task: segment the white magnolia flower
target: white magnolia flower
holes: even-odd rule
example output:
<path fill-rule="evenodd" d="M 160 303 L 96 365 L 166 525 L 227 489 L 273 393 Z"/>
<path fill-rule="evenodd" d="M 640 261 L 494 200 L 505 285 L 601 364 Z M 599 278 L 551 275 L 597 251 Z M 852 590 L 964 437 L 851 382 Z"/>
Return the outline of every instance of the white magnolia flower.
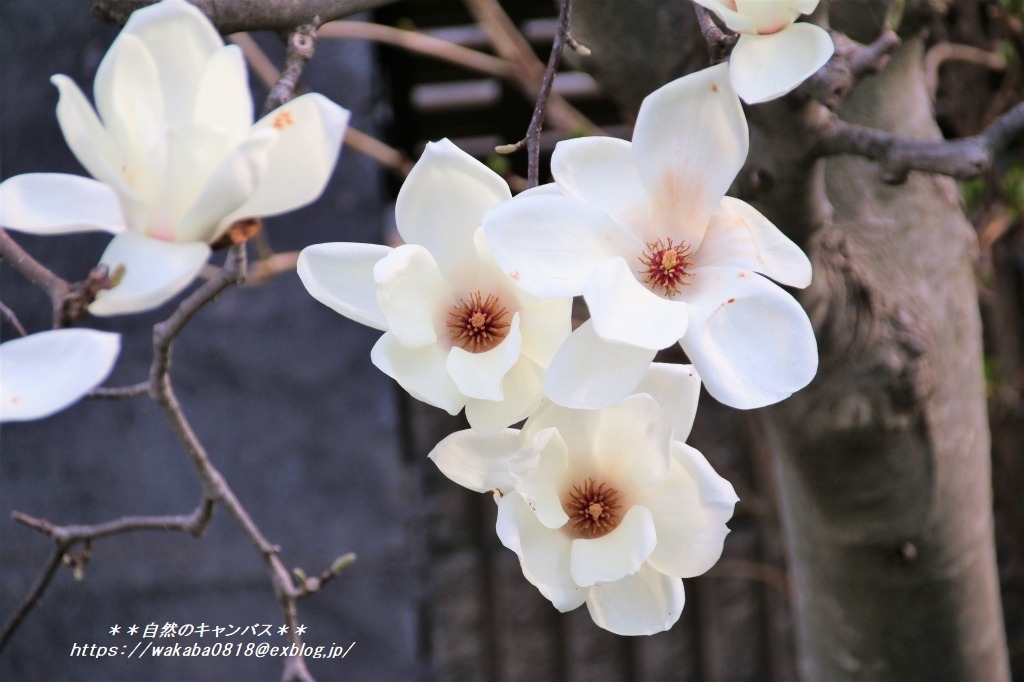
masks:
<path fill-rule="evenodd" d="M 400 190 L 396 206 L 396 225 L 406 244 L 393 249 L 385 246 L 353 243 L 332 243 L 309 246 L 300 253 L 297 270 L 311 296 L 349 318 L 386 332 L 372 349 L 371 360 L 414 397 L 455 414 L 464 407 L 471 426 L 492 433 L 526 417 L 543 398 L 542 375 L 558 346 L 570 333 L 571 298 L 540 300 L 514 287 L 492 259 L 479 226 L 486 210 L 511 198 L 509 188 L 500 177 L 446 139 L 428 146 Z"/>
<path fill-rule="evenodd" d="M 112 369 L 120 350 L 120 338 L 118 334 L 87 329 L 69 328 L 41 332 L 0 343 L 0 422 L 35 420 L 47 417 L 71 405 L 103 381 Z"/>
<path fill-rule="evenodd" d="M 559 142 L 551 161 L 556 187 L 524 194 L 489 211 L 483 227 L 495 259 L 521 288 L 539 297 L 584 296 L 592 317 L 561 346 L 545 377 L 546 393 L 566 407 L 589 408 L 611 406 L 632 392 L 657 351 L 679 341 L 713 397 L 736 408 L 752 408 L 774 403 L 806 385 L 817 371 L 817 349 L 808 316 L 793 298 L 766 277 L 791 286 L 806 287 L 812 278 L 808 257 L 761 214 L 742 201 L 723 196 L 745 161 L 748 143 L 746 121 L 723 64 L 674 81 L 647 97 L 639 112 L 632 143 L 602 136 Z"/>
<path fill-rule="evenodd" d="M 826 31 L 811 23 L 793 23 L 802 14 L 809 14 L 816 8 L 819 0 L 694 0 L 699 4 L 713 11 L 722 19 L 728 28 L 740 35 L 730 57 L 732 83 L 741 98 L 750 105 L 781 97 L 794 89 L 826 63 L 835 51 L 833 41 Z"/>
<path fill-rule="evenodd" d="M 653 366 L 651 392 L 667 392 L 680 408 L 677 420 L 669 420 L 654 397 L 646 393 L 632 395 L 614 407 L 598 410 L 574 410 L 547 403 L 528 419 L 521 431 L 509 429 L 489 437 L 466 430 L 447 437 L 429 454 L 441 471 L 455 482 L 479 492 L 494 491 L 498 509 L 497 532 L 503 544 L 518 554 L 524 574 L 561 612 L 573 610 L 585 602 L 596 624 L 619 635 L 651 634 L 669 629 L 677 620 L 684 605 L 683 578 L 704 574 L 719 558 L 737 497 L 731 485 L 715 473 L 701 453 L 684 443 L 698 401 L 699 380 L 683 366 Z"/>
<path fill-rule="evenodd" d="M 183 0 L 165 0 L 134 12 L 98 67 L 94 88 L 98 117 L 80 90 L 68 77 L 59 74 L 52 79 L 61 94 L 56 113 L 65 138 L 76 157 L 96 180 L 61 174 L 29 174 L 10 178 L 0 186 L 0 226 L 43 235 L 98 230 L 116 234 L 100 260 L 113 270 L 124 265 L 123 279 L 113 289 L 101 291 L 89 310 L 98 316 L 137 312 L 157 307 L 189 284 L 207 260 L 211 244 L 238 220 L 287 212 L 317 199 L 334 168 L 349 113 L 316 93 L 298 97 L 253 125 L 253 107 L 244 60 L 237 46 L 225 46 L 217 31 L 197 8 Z"/>

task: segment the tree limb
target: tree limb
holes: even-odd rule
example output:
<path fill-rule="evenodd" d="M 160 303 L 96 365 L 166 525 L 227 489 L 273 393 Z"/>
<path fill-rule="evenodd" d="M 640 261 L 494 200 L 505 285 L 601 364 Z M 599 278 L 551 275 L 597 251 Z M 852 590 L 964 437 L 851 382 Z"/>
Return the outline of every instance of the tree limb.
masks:
<path fill-rule="evenodd" d="M 694 2 L 693 5 L 702 34 L 707 44 L 709 56 L 712 65 L 720 63 L 727 59 L 739 37 L 737 34 L 719 28 L 714 21 L 712 11 Z"/>
<path fill-rule="evenodd" d="M 305 66 L 314 53 L 316 44 L 318 23 L 308 23 L 296 27 L 290 33 L 287 39 L 287 43 L 284 68 L 277 79 L 266 99 L 263 108 L 264 115 L 291 100 Z"/>
<path fill-rule="evenodd" d="M 846 154 L 861 156 L 877 162 L 881 167 L 883 180 L 890 184 L 902 184 L 911 170 L 931 172 L 962 179 L 974 177 L 989 169 L 997 152 L 1012 143 L 1024 133 L 1024 103 L 1020 103 L 994 121 L 979 135 L 956 140 L 938 141 L 909 139 L 881 131 L 845 122 L 833 115 L 826 118 L 818 129 L 818 140 L 811 150 L 812 158 Z"/>
<path fill-rule="evenodd" d="M 290 31 L 299 26 L 312 23 L 319 24 L 344 18 L 353 14 L 391 3 L 396 0 L 277 0 L 270 2 L 263 0 L 188 0 L 200 9 L 223 34 L 255 30 Z M 92 0 L 92 13 L 102 20 L 123 24 L 133 11 L 152 4 L 158 0 Z"/>

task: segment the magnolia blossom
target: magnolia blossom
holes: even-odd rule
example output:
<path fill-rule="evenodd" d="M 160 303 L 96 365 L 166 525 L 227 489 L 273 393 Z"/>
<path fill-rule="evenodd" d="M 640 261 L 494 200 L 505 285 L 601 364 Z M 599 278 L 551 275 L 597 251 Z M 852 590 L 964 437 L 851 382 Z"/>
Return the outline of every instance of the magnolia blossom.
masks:
<path fill-rule="evenodd" d="M 59 74 L 51 79 L 61 93 L 56 114 L 69 148 L 95 180 L 63 174 L 29 174 L 10 178 L 0 186 L 0 225 L 40 235 L 99 230 L 115 234 L 100 260 L 121 277 L 116 287 L 101 292 L 89 310 L 98 316 L 137 312 L 157 307 L 189 284 L 208 259 L 210 246 L 237 221 L 289 211 L 316 200 L 333 171 L 349 113 L 318 94 L 298 97 L 253 125 L 253 106 L 243 57 L 237 46 L 225 46 L 217 31 L 197 8 L 183 0 L 165 0 L 134 12 L 98 67 L 94 88 L 98 117 L 80 90 L 68 77 Z"/>
<path fill-rule="evenodd" d="M 790 286 L 806 287 L 812 278 L 808 257 L 761 214 L 742 201 L 723 196 L 745 160 L 748 144 L 746 121 L 723 64 L 672 82 L 647 97 L 639 112 L 632 143 L 602 136 L 559 142 L 551 161 L 555 185 L 519 196 L 489 211 L 483 227 L 496 261 L 520 287 L 539 297 L 583 296 L 592 317 L 561 346 L 545 377 L 546 393 L 566 407 L 589 408 L 611 406 L 633 391 L 657 351 L 678 341 L 715 398 L 737 408 L 752 408 L 774 403 L 806 385 L 817 371 L 817 349 L 808 316 L 793 298 L 766 277 Z"/>
<path fill-rule="evenodd" d="M 571 298 L 543 300 L 517 289 L 493 261 L 479 227 L 485 211 L 511 198 L 509 188 L 500 177 L 447 140 L 429 144 L 400 191 L 396 206 L 397 228 L 406 243 L 396 248 L 356 243 L 333 243 L 310 246 L 300 253 L 297 272 L 312 296 L 345 316 L 385 332 L 371 352 L 372 362 L 418 399 L 455 414 L 464 407 L 471 426 L 491 433 L 525 418 L 543 398 L 542 375 L 558 346 L 570 333 Z"/>
<path fill-rule="evenodd" d="M 701 453 L 684 443 L 696 409 L 699 381 L 689 367 L 655 365 L 650 371 L 647 389 L 677 403 L 677 417 L 671 420 L 650 393 L 633 394 L 614 407 L 598 410 L 575 410 L 547 403 L 528 419 L 521 431 L 507 429 L 490 437 L 466 430 L 447 437 L 429 454 L 442 472 L 456 482 L 478 492 L 493 492 L 498 506 L 497 532 L 503 544 L 518 554 L 525 577 L 563 613 L 586 603 L 596 624 L 619 635 L 642 635 L 665 631 L 676 622 L 684 605 L 683 578 L 704 574 L 719 558 L 737 497 L 731 485 L 715 473 Z"/>
<path fill-rule="evenodd" d="M 76 328 L 46 331 L 0 343 L 0 422 L 33 420 L 47 417 L 71 405 L 103 381 L 112 369 L 120 350 L 120 336 L 115 333 Z"/>
<path fill-rule="evenodd" d="M 740 34 L 730 58 L 732 83 L 741 98 L 750 105 L 778 98 L 794 89 L 827 62 L 834 52 L 834 44 L 828 32 L 810 23 L 793 23 L 802 14 L 808 14 L 814 10 L 820 0 L 694 0 L 699 4 L 715 12 L 731 30 Z"/>

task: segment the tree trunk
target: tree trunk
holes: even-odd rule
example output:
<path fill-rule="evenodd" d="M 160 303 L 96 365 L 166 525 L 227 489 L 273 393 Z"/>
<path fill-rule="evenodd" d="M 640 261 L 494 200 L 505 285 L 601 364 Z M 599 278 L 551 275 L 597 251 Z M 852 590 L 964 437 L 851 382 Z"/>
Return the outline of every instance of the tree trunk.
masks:
<path fill-rule="evenodd" d="M 811 199 L 823 188 L 830 205 L 808 247 L 815 267 L 814 284 L 801 296 L 815 326 L 822 361 L 813 384 L 765 414 L 777 459 L 794 585 L 803 673 L 807 679 L 1006 680 L 1009 675 L 993 543 L 989 447 L 980 324 L 973 266 L 975 236 L 961 209 L 955 185 L 949 179 L 915 173 L 900 187 L 884 186 L 873 163 L 857 158 L 835 158 L 824 163 L 824 183 L 812 169 L 806 189 Z M 923 82 L 921 40 L 909 40 L 881 75 L 862 82 L 840 113 L 849 121 L 918 138 L 939 137 Z M 790 211 L 771 202 L 771 191 L 763 199 L 768 214 L 784 216 Z"/>

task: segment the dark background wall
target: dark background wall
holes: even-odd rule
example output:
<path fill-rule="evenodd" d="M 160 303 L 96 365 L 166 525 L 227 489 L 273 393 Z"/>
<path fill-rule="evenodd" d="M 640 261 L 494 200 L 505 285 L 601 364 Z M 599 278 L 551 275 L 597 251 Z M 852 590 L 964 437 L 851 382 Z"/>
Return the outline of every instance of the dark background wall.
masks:
<path fill-rule="evenodd" d="M 260 286 L 229 290 L 199 314 L 175 345 L 172 376 L 184 410 L 214 460 L 267 537 L 281 546 L 284 563 L 317 575 L 345 551 L 359 554 L 358 563 L 322 592 L 300 603 L 300 622 L 307 624 L 306 642 L 313 645 L 357 644 L 344 660 L 309 662 L 319 680 L 417 679 L 416 608 L 420 577 L 406 536 L 408 484 L 401 469 L 395 395 L 391 383 L 368 362 L 375 333 L 340 317 L 308 296 L 293 272 Z M 283 624 L 262 560 L 224 510 L 219 508 L 205 537 L 199 540 L 178 533 L 136 533 L 98 541 L 81 582 L 63 568 L 0 659 L 0 680 L 279 679 L 280 660 L 251 658 L 146 660 L 70 658 L 74 643 L 133 644 L 141 638 L 108 634 L 111 627 L 171 622 L 216 625 Z M 200 494 L 197 478 L 158 408 L 146 398 L 115 402 L 86 401 L 48 420 L 3 426 L 0 435 L 0 616 L 5 620 L 30 586 L 53 546 L 48 539 L 9 520 L 15 509 L 60 524 L 101 522 L 127 515 L 188 513 Z M 54 113 L 58 94 L 48 80 L 53 73 L 66 73 L 90 94 L 94 71 L 118 29 L 92 18 L 84 0 L 5 0 L 0 6 L 0 178 L 36 171 L 84 173 L 63 142 Z M 266 222 L 270 245 L 282 252 L 325 241 L 374 241 L 381 229 L 385 204 L 379 167 L 347 150 L 323 199 L 307 209 Z M 365 43 L 323 42 L 305 77 L 310 85 L 353 112 L 352 125 L 373 132 L 380 103 L 372 51 Z M 151 314 L 84 321 L 87 326 L 122 332 L 124 350 L 108 386 L 145 380 L 151 355 L 150 327 L 173 311 L 173 303 Z M 80 280 L 97 261 L 108 238 L 100 235 L 36 238 L 14 235 L 29 252 L 66 279 Z M 30 332 L 46 329 L 50 315 L 46 299 L 9 268 L 0 267 L 0 300 L 15 309 Z M 275 637 L 234 637 L 234 641 L 286 642 Z M 267 49 L 280 47 L 275 37 L 264 36 Z M 178 641 L 212 643 L 209 636 Z M 0 332 L 9 339 L 14 331 L 5 325 Z"/>

